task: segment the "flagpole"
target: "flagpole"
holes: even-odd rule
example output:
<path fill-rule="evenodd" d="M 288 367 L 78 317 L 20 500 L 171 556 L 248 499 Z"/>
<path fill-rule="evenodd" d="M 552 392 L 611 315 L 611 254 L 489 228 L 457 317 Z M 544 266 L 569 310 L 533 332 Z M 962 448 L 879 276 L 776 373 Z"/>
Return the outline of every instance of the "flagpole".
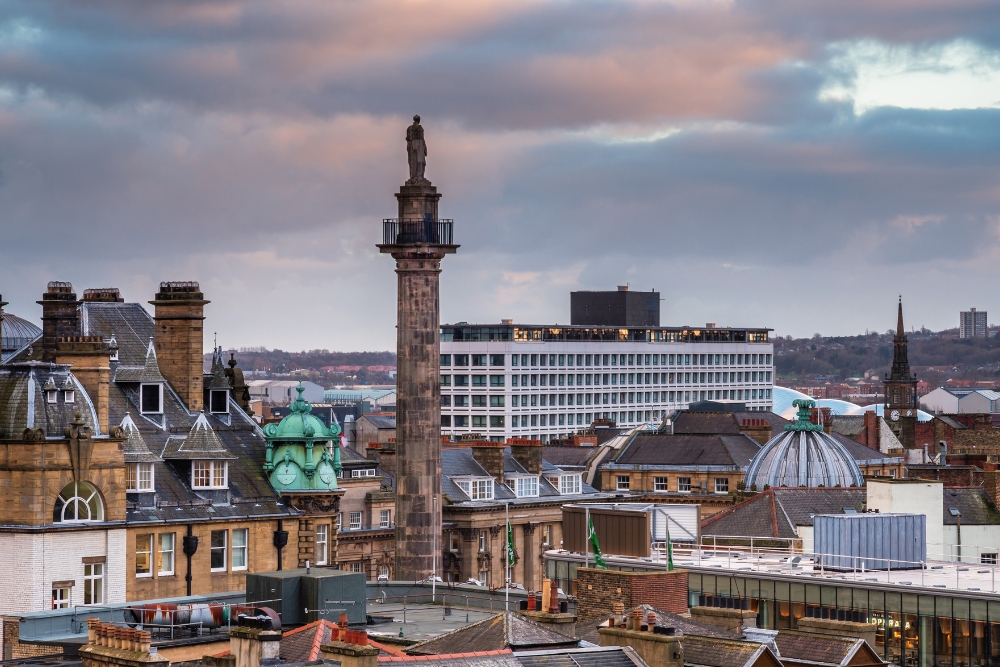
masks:
<path fill-rule="evenodd" d="M 511 550 L 510 539 L 511 534 L 509 520 L 509 503 L 505 503 L 505 519 L 506 523 L 505 530 L 505 541 L 507 545 L 504 556 L 506 571 L 505 602 L 505 612 L 509 610 L 509 593 L 511 580 L 510 569 L 510 554 Z"/>
<path fill-rule="evenodd" d="M 585 507 L 585 535 L 586 533 L 585 542 L 585 568 L 589 568 L 589 554 L 590 532 L 589 507 Z"/>

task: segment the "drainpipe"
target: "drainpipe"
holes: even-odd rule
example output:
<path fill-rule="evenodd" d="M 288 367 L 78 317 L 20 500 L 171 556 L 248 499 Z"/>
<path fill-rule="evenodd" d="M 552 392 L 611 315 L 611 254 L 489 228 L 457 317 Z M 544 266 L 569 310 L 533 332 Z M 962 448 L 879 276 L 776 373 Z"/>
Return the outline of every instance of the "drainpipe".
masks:
<path fill-rule="evenodd" d="M 183 539 L 183 551 L 187 558 L 187 571 L 185 579 L 187 590 L 187 596 L 192 596 L 192 556 L 196 553 L 198 545 L 198 537 L 193 534 L 193 528 L 191 524 L 187 525 L 187 534 Z"/>
<path fill-rule="evenodd" d="M 282 549 L 287 545 L 288 537 L 288 531 L 283 530 L 283 522 L 280 518 L 277 523 L 277 530 L 274 531 L 273 536 L 273 544 L 277 550 L 277 571 L 282 571 Z"/>

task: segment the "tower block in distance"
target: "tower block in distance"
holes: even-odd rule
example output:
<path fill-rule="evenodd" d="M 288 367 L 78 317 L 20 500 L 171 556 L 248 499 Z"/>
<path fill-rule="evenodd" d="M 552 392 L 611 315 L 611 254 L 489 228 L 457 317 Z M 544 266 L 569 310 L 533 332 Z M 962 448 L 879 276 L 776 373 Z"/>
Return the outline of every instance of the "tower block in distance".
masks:
<path fill-rule="evenodd" d="M 441 196 L 424 174 L 426 147 L 418 115 L 407 129 L 407 147 L 410 177 L 395 195 L 398 201 L 398 218 L 383 220 L 383 241 L 377 248 L 395 259 L 398 279 L 397 320 L 397 368 L 396 445 L 397 457 L 395 534 L 396 542 L 394 579 L 414 581 L 425 579 L 433 574 L 435 550 L 439 547 L 441 531 L 441 462 L 439 360 L 440 346 L 439 276 L 443 257 L 458 250 L 452 239 L 453 221 L 438 218 L 438 202 Z"/>

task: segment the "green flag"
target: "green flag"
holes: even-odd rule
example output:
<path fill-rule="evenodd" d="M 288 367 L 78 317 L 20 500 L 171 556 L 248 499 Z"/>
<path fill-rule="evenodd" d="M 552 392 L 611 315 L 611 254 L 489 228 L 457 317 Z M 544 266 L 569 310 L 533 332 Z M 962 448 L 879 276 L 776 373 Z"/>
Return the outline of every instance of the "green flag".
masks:
<path fill-rule="evenodd" d="M 601 552 L 597 535 L 594 526 L 592 518 L 588 517 L 589 521 L 589 527 L 588 525 L 589 534 L 588 538 L 593 548 L 594 553 L 595 563 L 599 568 L 607 569 L 607 567 Z"/>
<path fill-rule="evenodd" d="M 672 549 L 672 545 L 669 533 L 669 526 L 667 526 L 667 536 L 666 534 L 667 549 L 668 571 L 672 571 L 674 569 Z"/>
<path fill-rule="evenodd" d="M 507 527 L 507 544 L 506 548 L 507 552 L 507 564 L 512 567 L 515 563 L 515 554 L 513 533 L 511 525 L 508 520 Z"/>

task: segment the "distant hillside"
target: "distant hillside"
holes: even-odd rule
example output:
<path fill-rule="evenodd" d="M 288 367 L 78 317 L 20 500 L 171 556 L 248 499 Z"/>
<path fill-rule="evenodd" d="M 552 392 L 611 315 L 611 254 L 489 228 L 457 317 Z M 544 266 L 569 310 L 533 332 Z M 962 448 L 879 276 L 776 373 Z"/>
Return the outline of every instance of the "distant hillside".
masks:
<path fill-rule="evenodd" d="M 269 350 L 265 348 L 242 348 L 235 352 L 235 357 L 244 371 L 256 371 L 265 372 L 266 376 L 283 376 L 292 373 L 328 387 L 346 384 L 374 384 L 393 383 L 394 379 L 384 370 L 371 367 L 396 367 L 396 353 L 387 351 L 377 352 L 333 352 L 326 350 L 314 350 L 299 352 L 288 352 L 281 350 Z M 205 367 L 210 370 L 212 356 L 209 352 L 205 357 Z M 230 351 L 224 351 L 225 360 L 229 359 Z M 349 367 L 349 369 L 329 370 L 337 367 Z"/>
<path fill-rule="evenodd" d="M 887 333 L 845 337 L 824 337 L 817 335 L 810 339 L 775 338 L 776 370 L 779 377 L 804 379 L 817 376 L 848 377 L 862 377 L 867 372 L 879 377 L 888 372 L 893 356 L 893 335 Z M 937 384 L 947 379 L 959 379 L 1000 380 L 1000 339 L 996 335 L 983 339 L 957 339 L 957 330 L 940 332 L 919 331 L 907 333 L 910 364 L 922 379 Z"/>

